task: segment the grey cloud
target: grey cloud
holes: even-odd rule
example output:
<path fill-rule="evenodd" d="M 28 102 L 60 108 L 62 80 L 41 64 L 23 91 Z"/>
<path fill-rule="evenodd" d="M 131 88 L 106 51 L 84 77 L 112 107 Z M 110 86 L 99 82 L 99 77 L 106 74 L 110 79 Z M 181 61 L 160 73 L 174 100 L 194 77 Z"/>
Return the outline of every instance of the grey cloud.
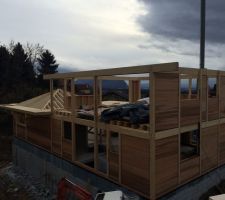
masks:
<path fill-rule="evenodd" d="M 140 0 L 138 1 L 143 2 L 147 10 L 147 14 L 143 15 L 138 18 L 138 21 L 145 32 L 149 33 L 154 36 L 160 38 L 166 38 L 172 40 L 178 40 L 182 39 L 186 40 L 195 41 L 199 40 L 200 24 L 200 0 Z M 225 0 L 206 0 L 207 4 L 207 8 L 206 12 L 207 16 L 206 21 L 206 37 L 207 41 L 211 43 L 224 44 L 225 42 Z"/>

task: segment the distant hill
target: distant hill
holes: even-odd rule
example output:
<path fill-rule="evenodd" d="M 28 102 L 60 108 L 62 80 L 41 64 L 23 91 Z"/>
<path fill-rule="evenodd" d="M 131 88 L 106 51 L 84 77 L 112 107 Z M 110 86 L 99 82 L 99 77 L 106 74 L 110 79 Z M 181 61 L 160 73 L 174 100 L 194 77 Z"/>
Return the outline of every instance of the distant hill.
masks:
<path fill-rule="evenodd" d="M 122 80 L 103 80 L 102 83 L 102 89 L 105 90 L 105 89 L 112 90 L 116 89 L 123 90 L 128 89 L 128 86 L 126 82 Z M 90 86 L 93 86 L 93 80 L 78 80 L 77 79 L 76 84 L 86 84 Z"/>

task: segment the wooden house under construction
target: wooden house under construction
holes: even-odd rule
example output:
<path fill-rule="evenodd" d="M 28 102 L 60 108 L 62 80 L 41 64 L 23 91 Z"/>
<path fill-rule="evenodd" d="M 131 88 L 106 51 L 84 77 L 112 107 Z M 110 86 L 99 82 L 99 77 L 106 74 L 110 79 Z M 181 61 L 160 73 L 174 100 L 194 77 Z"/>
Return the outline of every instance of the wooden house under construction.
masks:
<path fill-rule="evenodd" d="M 14 133 L 16 137 L 51 153 L 74 164 L 86 169 L 142 196 L 151 199 L 156 199 L 224 164 L 225 162 L 225 72 L 213 70 L 178 67 L 178 63 L 167 63 L 162 64 L 117 68 L 45 75 L 43 79 L 50 80 L 50 92 L 35 98 L 17 104 L 1 105 L 2 108 L 11 110 L 14 121 Z M 102 101 L 102 86 L 103 80 L 125 80 L 128 85 L 128 101 Z M 78 93 L 75 82 L 80 79 L 88 79 L 93 80 L 92 91 Z M 135 110 L 135 115 L 138 119 L 133 121 L 129 116 L 135 105 L 145 105 L 145 119 L 140 119 L 139 111 Z M 142 83 L 148 84 L 148 98 L 141 99 L 142 93 L 141 87 Z M 131 107 L 131 111 L 127 111 L 129 117 L 120 117 L 124 108 Z M 55 82 L 61 81 L 60 89 L 55 87 Z M 111 114 L 116 110 L 116 115 Z M 107 114 L 107 120 L 103 119 Z"/>

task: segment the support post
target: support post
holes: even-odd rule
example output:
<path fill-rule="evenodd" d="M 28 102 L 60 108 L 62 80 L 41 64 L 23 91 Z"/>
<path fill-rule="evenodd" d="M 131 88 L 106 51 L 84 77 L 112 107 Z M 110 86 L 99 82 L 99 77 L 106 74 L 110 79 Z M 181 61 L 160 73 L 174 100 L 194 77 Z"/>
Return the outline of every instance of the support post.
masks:
<path fill-rule="evenodd" d="M 54 107 L 53 102 L 54 104 L 53 93 L 53 79 L 50 79 L 50 94 L 51 108 L 51 113 L 55 112 L 54 111 Z"/>
<path fill-rule="evenodd" d="M 154 72 L 153 72 L 149 74 L 150 78 L 149 84 L 149 91 L 150 101 L 149 105 L 150 111 L 149 116 L 150 114 L 150 122 L 149 120 L 150 126 L 149 138 L 150 148 L 150 188 L 150 198 L 151 200 L 155 200 L 156 198 L 156 172 L 155 167 L 156 163 L 155 154 L 155 76 Z"/>
<path fill-rule="evenodd" d="M 99 103 L 98 98 L 98 78 L 96 75 L 94 78 L 94 86 L 93 90 L 94 96 L 94 126 L 95 124 L 94 131 L 95 129 L 94 134 L 94 165 L 95 169 L 98 169 L 98 101 Z"/>

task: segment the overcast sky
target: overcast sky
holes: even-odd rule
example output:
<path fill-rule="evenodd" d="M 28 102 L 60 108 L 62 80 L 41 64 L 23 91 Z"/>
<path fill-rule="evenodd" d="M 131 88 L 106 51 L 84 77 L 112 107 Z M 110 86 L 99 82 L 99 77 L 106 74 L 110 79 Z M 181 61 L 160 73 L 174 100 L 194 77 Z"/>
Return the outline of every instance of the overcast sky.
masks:
<path fill-rule="evenodd" d="M 77 69 L 82 70 L 101 68 L 115 67 L 178 61 L 181 66 L 190 67 L 199 67 L 199 42 L 200 0 L 93 0 L 0 0 L 0 23 L 1 27 L 0 36 L 0 40 L 2 44 L 7 44 L 11 40 L 24 43 L 28 42 L 33 43 L 39 43 L 50 50 L 55 56 L 60 65 L 70 69 L 72 71 Z M 207 4 L 206 67 L 216 69 L 225 69 L 225 0 L 206 0 Z"/>

